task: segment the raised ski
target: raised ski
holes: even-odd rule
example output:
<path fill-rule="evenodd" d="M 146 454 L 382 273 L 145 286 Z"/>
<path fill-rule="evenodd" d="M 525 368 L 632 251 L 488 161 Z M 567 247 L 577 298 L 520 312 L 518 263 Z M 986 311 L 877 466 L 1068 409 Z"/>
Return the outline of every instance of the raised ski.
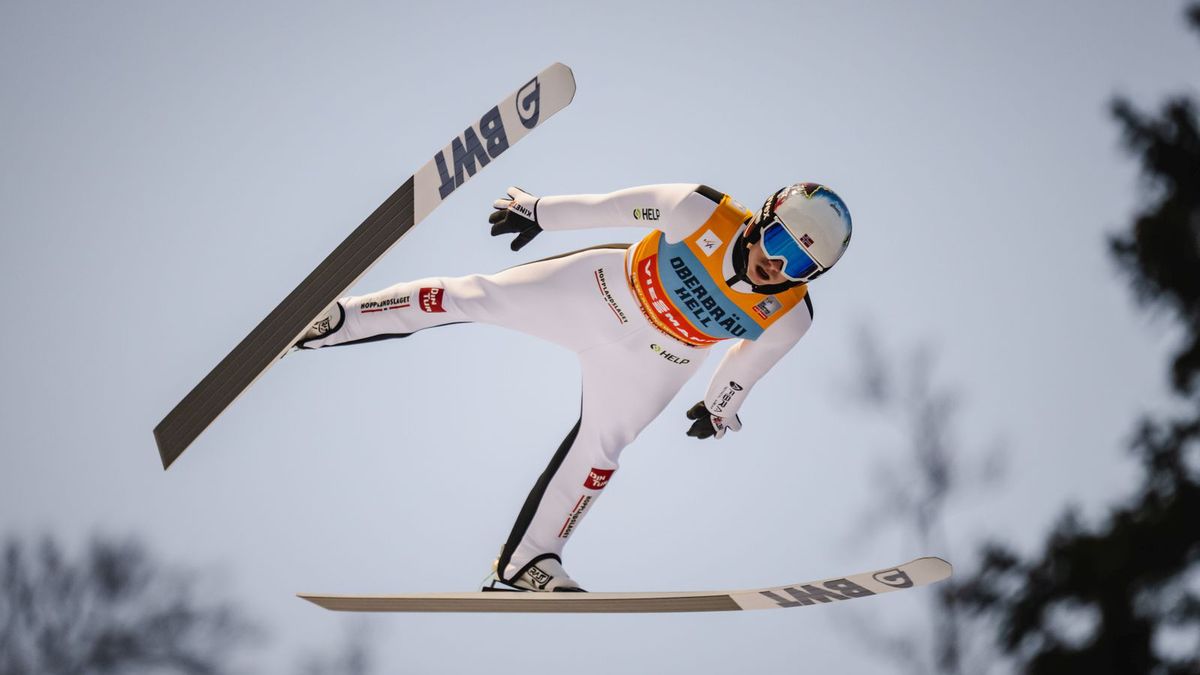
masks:
<path fill-rule="evenodd" d="M 403 236 L 467 180 L 540 124 L 571 103 L 576 89 L 572 71 L 560 62 L 549 66 L 489 110 L 457 136 L 391 195 L 163 418 L 153 431 L 165 470 L 227 408 L 292 347 L 295 342 L 324 312 Z"/>

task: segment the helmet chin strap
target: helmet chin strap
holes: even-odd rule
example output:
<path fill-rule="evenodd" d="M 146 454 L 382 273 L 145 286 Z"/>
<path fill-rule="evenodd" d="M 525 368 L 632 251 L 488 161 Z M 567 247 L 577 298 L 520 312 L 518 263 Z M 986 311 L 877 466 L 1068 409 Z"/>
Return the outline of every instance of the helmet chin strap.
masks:
<path fill-rule="evenodd" d="M 733 244 L 732 259 L 735 275 L 725 282 L 731 287 L 740 281 L 744 281 L 754 293 L 765 295 L 773 295 L 802 284 L 803 282 L 789 280 L 784 282 L 773 284 L 758 285 L 751 281 L 748 275 L 748 260 L 750 247 L 756 244 L 761 237 L 761 228 L 759 219 L 755 219 L 738 237 Z"/>

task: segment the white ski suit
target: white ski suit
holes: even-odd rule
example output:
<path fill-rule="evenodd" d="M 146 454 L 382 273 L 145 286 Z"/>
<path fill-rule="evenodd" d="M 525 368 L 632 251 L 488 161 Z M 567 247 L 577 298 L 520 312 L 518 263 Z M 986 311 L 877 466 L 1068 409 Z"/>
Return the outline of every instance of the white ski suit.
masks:
<path fill-rule="evenodd" d="M 812 307 L 804 285 L 770 296 L 754 293 L 745 281 L 736 280 L 730 253 L 753 214 L 724 194 L 696 183 L 634 187 L 609 194 L 544 197 L 537 202 L 537 223 L 545 230 L 630 226 L 654 228 L 639 244 L 599 247 L 514 267 L 495 274 L 413 280 L 367 295 L 341 298 L 343 322 L 325 337 L 304 343 L 307 349 L 402 336 L 427 328 L 459 322 L 480 322 L 509 328 L 554 342 L 578 353 L 582 372 L 581 416 L 528 496 L 501 554 L 499 572 L 504 580 L 515 579 L 538 560 L 561 557 L 563 547 L 618 468 L 620 453 L 664 408 L 705 359 L 712 343 L 735 338 L 712 379 L 703 402 L 715 418 L 731 418 L 755 384 L 800 338 L 811 325 Z"/>

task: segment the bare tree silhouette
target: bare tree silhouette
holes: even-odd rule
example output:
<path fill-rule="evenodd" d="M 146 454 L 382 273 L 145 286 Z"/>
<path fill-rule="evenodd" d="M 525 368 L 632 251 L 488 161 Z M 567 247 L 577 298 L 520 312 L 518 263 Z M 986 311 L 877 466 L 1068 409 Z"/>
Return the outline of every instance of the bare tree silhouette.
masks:
<path fill-rule="evenodd" d="M 857 363 L 860 369 L 851 383 L 852 398 L 887 425 L 889 449 L 877 463 L 873 481 L 878 497 L 864 514 L 857 531 L 897 523 L 919 541 L 920 549 L 953 559 L 945 525 L 945 515 L 949 504 L 998 482 L 1003 477 L 1003 452 L 999 443 L 984 451 L 968 451 L 958 437 L 956 420 L 962 398 L 958 391 L 935 380 L 935 354 L 931 346 L 916 347 L 906 359 L 892 359 L 873 331 L 866 328 L 859 330 Z M 870 643 L 899 668 L 915 674 L 937 673 L 947 675 L 984 672 L 994 660 L 994 652 L 979 638 L 970 617 L 961 610 L 954 583 L 947 582 L 934 587 L 929 629 L 922 640 L 910 626 L 901 634 L 891 634 L 874 624 L 858 620 L 856 628 L 871 635 Z"/>
<path fill-rule="evenodd" d="M 329 655 L 310 655 L 304 660 L 300 670 L 301 675 L 372 675 L 375 661 L 371 646 L 372 624 L 359 615 L 344 623 L 344 641 L 339 651 Z"/>
<path fill-rule="evenodd" d="M 45 538 L 37 543 L 11 538 L 5 543 L 0 568 L 0 675 L 123 673 L 163 672 L 208 675 L 229 672 L 232 657 L 255 629 L 230 606 L 201 600 L 193 591 L 190 577 L 166 570 L 135 542 L 95 538 L 80 556 L 72 560 L 53 539 Z"/>

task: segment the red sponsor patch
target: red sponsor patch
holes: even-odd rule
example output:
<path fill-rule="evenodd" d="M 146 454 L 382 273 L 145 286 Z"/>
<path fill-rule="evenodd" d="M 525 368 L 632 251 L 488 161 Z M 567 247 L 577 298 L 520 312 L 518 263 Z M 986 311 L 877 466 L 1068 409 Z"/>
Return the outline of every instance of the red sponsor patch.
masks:
<path fill-rule="evenodd" d="M 444 289 L 440 288 L 421 288 L 419 291 L 419 304 L 422 311 L 429 313 L 436 313 L 445 312 L 443 305 Z"/>
<path fill-rule="evenodd" d="M 587 478 L 584 483 L 584 487 L 595 490 L 601 490 L 606 486 L 615 469 L 602 469 L 592 468 Z"/>

